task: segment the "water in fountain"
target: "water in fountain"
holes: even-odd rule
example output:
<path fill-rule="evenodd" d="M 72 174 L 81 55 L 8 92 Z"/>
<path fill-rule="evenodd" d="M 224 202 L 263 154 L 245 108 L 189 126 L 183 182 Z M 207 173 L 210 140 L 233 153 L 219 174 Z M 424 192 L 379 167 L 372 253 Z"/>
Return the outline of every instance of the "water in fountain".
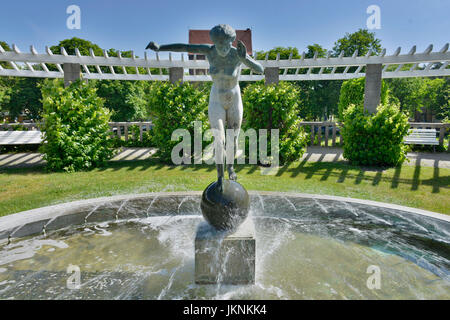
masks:
<path fill-rule="evenodd" d="M 346 202 L 296 197 L 253 195 L 251 214 L 255 224 L 257 241 L 256 284 L 247 286 L 213 285 L 194 285 L 194 239 L 197 226 L 203 220 L 199 206 L 200 197 L 165 198 L 173 206 L 172 214 L 161 215 L 162 199 L 149 199 L 146 206 L 140 207 L 128 202 L 117 207 L 121 210 L 136 210 L 135 215 L 145 217 L 97 223 L 92 222 L 39 235 L 15 240 L 0 247 L 0 299 L 401 299 L 450 299 L 450 223 L 426 218 L 399 211 Z M 68 289 L 66 284 L 69 276 L 66 269 L 70 265 L 77 265 L 81 271 L 81 288 L 77 290 Z M 367 280 L 371 275 L 366 271 L 371 265 L 379 266 L 381 274 L 381 289 L 368 289 Z"/>

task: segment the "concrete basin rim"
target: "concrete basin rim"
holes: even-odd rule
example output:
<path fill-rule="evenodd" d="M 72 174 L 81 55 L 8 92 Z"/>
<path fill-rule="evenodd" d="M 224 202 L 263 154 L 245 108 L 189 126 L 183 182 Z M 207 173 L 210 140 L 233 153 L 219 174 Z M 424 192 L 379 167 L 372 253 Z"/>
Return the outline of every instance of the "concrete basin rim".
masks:
<path fill-rule="evenodd" d="M 73 214 L 80 210 L 104 203 L 139 199 L 151 197 L 193 196 L 200 197 L 203 191 L 182 191 L 180 192 L 159 192 L 136 194 L 130 194 L 96 198 L 81 200 L 48 206 L 29 210 L 5 216 L 0 218 L 0 232 L 3 230 L 21 226 L 27 223 L 37 222 L 42 220 L 46 220 L 69 214 Z M 249 191 L 250 195 L 308 198 L 322 200 L 327 200 L 353 203 L 397 210 L 445 221 L 450 223 L 450 216 L 430 211 L 414 208 L 398 205 L 369 200 L 327 195 L 287 192 L 259 191 Z"/>

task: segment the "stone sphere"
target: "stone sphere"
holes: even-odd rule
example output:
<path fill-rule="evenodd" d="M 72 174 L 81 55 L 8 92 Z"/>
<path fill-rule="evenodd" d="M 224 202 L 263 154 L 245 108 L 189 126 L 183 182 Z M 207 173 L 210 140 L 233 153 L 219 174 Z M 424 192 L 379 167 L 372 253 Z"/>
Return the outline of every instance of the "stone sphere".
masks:
<path fill-rule="evenodd" d="M 232 230 L 237 228 L 248 216 L 250 203 L 248 193 L 242 185 L 232 180 L 224 180 L 223 185 L 223 192 L 219 192 L 217 181 L 210 184 L 204 191 L 202 196 L 201 205 L 202 214 L 208 223 L 209 223 L 218 230 Z"/>

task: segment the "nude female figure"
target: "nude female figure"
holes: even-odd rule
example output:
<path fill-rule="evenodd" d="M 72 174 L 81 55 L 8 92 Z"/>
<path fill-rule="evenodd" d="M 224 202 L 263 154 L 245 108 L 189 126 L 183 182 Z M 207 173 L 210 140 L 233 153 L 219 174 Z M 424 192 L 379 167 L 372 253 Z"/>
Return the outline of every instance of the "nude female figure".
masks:
<path fill-rule="evenodd" d="M 210 95 L 208 112 L 211 129 L 215 129 L 218 134 L 215 138 L 215 159 L 218 175 L 218 180 L 219 188 L 222 188 L 224 176 L 225 142 L 225 129 L 233 129 L 235 134 L 234 142 L 234 154 L 236 157 L 238 137 L 242 121 L 243 113 L 243 108 L 239 83 L 240 64 L 244 64 L 256 73 L 264 73 L 264 68 L 247 54 L 245 45 L 239 40 L 237 48 L 232 47 L 232 44 L 236 38 L 236 34 L 234 29 L 228 25 L 221 24 L 214 27 L 210 32 L 210 37 L 214 45 L 206 44 L 183 44 L 179 43 L 163 45 L 159 45 L 154 42 L 150 42 L 146 49 L 151 49 L 155 51 L 167 51 L 197 53 L 206 55 L 210 65 L 210 75 L 213 80 L 213 84 Z M 227 163 L 227 169 L 230 180 L 236 180 L 237 178 L 233 165 Z"/>

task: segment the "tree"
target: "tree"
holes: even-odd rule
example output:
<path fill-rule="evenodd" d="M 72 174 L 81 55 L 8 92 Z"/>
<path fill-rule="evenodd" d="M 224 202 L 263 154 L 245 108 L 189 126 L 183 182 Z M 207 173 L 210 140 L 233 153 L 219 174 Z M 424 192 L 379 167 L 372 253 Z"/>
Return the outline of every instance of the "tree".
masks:
<path fill-rule="evenodd" d="M 103 50 L 98 45 L 91 42 L 87 40 L 78 38 L 76 37 L 72 37 L 74 38 L 61 40 L 58 45 L 52 46 L 51 45 L 50 50 L 55 54 L 60 54 L 63 47 L 69 55 L 76 55 L 75 50 L 77 47 L 81 55 L 86 56 L 90 56 L 90 50 L 91 48 L 96 56 L 103 56 Z M 56 66 L 52 64 L 47 64 L 49 70 L 53 71 L 57 70 Z M 88 68 L 90 72 L 96 72 L 95 66 L 89 66 Z M 107 70 L 108 68 L 102 66 L 102 72 Z"/>
<path fill-rule="evenodd" d="M 306 120 L 311 120 L 325 118 L 329 117 L 337 112 L 337 104 L 339 97 L 340 87 L 343 81 L 311 81 L 297 81 L 293 83 L 300 88 L 299 101 L 299 116 Z M 278 54 L 281 59 L 288 59 L 292 55 L 292 59 L 301 59 L 298 48 L 292 47 L 276 47 L 268 51 L 261 51 L 257 52 L 257 59 L 264 60 L 267 54 L 269 60 L 275 60 Z M 325 58 L 329 52 L 320 45 L 316 43 L 307 46 L 308 50 L 305 53 L 305 58 L 313 58 L 317 51 L 317 58 Z M 288 69 L 287 74 L 296 74 L 296 69 Z M 300 69 L 299 74 L 306 74 L 308 69 Z M 316 68 L 310 72 L 318 74 L 320 69 Z M 329 73 L 332 69 L 325 69 L 322 73 Z M 280 70 L 280 73 L 284 73 L 284 70 Z M 246 88 L 243 85 L 243 90 Z"/>
<path fill-rule="evenodd" d="M 405 112 L 406 111 L 413 115 L 417 109 L 419 111 L 422 104 L 422 98 L 420 93 L 423 85 L 423 78 L 394 78 L 385 80 L 388 85 L 393 96 L 397 98 L 399 103 L 400 109 Z"/>
<path fill-rule="evenodd" d="M 12 89 L 15 83 L 16 79 L 12 77 L 0 77 L 0 120 L 2 120 L 5 115 L 9 113 L 9 109 L 8 107 L 11 97 Z M 0 46 L 6 51 L 11 51 L 10 47 L 5 41 L 0 41 Z M 4 61 L 0 61 L 0 66 L 5 69 L 12 69 L 9 63 Z"/>
<path fill-rule="evenodd" d="M 324 58 L 327 56 L 328 50 L 327 50 L 320 45 L 316 43 L 315 44 L 307 46 L 307 51 L 305 54 L 305 58 L 313 58 L 317 52 L 317 58 Z"/>
<path fill-rule="evenodd" d="M 35 120 L 40 118 L 40 114 L 42 111 L 42 101 L 41 103 L 42 96 L 41 91 L 39 87 L 43 80 L 38 78 L 16 78 L 11 82 L 12 84 L 10 98 L 7 104 L 5 104 L 6 109 L 8 110 L 11 118 L 13 119 L 17 117 L 22 114 L 26 114 L 30 118 Z"/>
<path fill-rule="evenodd" d="M 2 120 L 7 113 L 9 113 L 8 107 L 7 107 L 10 101 L 11 96 L 12 88 L 11 84 L 14 79 L 12 78 L 2 78 L 4 77 L 0 78 L 0 121 Z"/>
<path fill-rule="evenodd" d="M 342 81 L 340 80 L 316 80 L 312 81 L 306 81 L 300 82 L 299 86 L 302 88 L 302 103 L 300 109 L 300 117 L 308 121 L 319 120 L 323 119 L 325 120 L 337 114 L 339 98 Z"/>
<path fill-rule="evenodd" d="M 22 114 L 26 114 L 30 118 L 35 120 L 40 118 L 40 114 L 42 110 L 41 93 L 39 86 L 43 79 L 35 78 L 3 77 L 0 77 L 0 112 L 4 115 L 8 114 L 11 119 L 13 120 Z"/>
<path fill-rule="evenodd" d="M 11 51 L 11 49 L 9 45 L 5 42 L 4 41 L 0 41 L 0 44 L 2 48 L 6 51 Z M 0 66 L 4 68 L 11 68 L 8 62 L 2 61 L 0 61 Z"/>
<path fill-rule="evenodd" d="M 91 48 L 96 56 L 103 56 L 103 51 L 98 45 L 93 43 L 90 41 L 82 39 L 75 37 L 72 38 L 60 41 L 58 45 L 52 46 L 51 45 L 50 50 L 55 54 L 61 54 L 61 49 L 64 48 L 69 55 L 75 55 L 75 49 L 78 48 L 81 54 L 81 55 L 90 56 L 90 50 Z"/>
<path fill-rule="evenodd" d="M 358 50 L 358 56 L 363 56 L 367 54 L 369 50 L 373 50 L 371 55 L 377 55 L 381 53 L 381 40 L 375 37 L 375 32 L 370 32 L 366 29 L 360 29 L 353 33 L 346 33 L 344 37 L 339 39 L 336 41 L 332 50 L 332 55 L 335 57 L 339 56 L 344 51 L 344 57 L 348 57 L 353 55 L 356 50 Z M 353 73 L 358 67 L 350 67 L 348 70 L 349 73 Z M 344 68 L 339 66 L 336 70 L 337 73 L 343 72 Z M 365 72 L 365 68 L 364 66 L 360 72 Z"/>
<path fill-rule="evenodd" d="M 308 110 L 308 114 L 301 113 L 301 117 L 310 120 L 322 119 L 326 120 L 331 116 L 337 113 L 337 108 L 339 99 L 340 89 L 342 82 L 341 80 L 329 81 L 331 80 L 318 80 L 314 81 L 304 81 L 299 83 L 305 93 L 304 102 L 301 110 Z M 328 55 L 328 51 L 316 42 L 315 44 L 307 46 L 308 51 L 304 54 L 306 58 L 312 58 L 315 56 L 318 58 L 324 58 Z M 320 72 L 320 68 L 316 68 L 310 72 L 317 74 Z M 322 73 L 330 73 L 332 69 L 325 68 Z M 306 68 L 300 72 L 303 73 L 307 73 Z"/>
<path fill-rule="evenodd" d="M 129 81 L 109 80 L 97 81 L 97 95 L 105 100 L 105 107 L 106 107 L 113 111 L 112 118 L 113 121 L 132 121 L 147 120 L 148 116 L 147 111 L 148 101 L 146 97 L 146 92 L 149 86 L 149 83 L 144 81 Z"/>
<path fill-rule="evenodd" d="M 406 111 L 413 115 L 417 112 L 423 112 L 425 108 L 429 108 L 435 114 L 438 119 L 443 119 L 450 116 L 449 98 L 450 94 L 450 89 L 449 85 L 450 79 L 448 78 L 405 78 L 389 79 L 385 80 L 389 85 L 390 91 L 400 104 L 401 110 Z"/>
<path fill-rule="evenodd" d="M 267 54 L 268 54 L 268 60 L 275 60 L 278 54 L 280 55 L 280 59 L 288 59 L 291 53 L 292 53 L 292 59 L 298 59 L 301 57 L 297 48 L 295 47 L 276 47 L 268 51 L 262 51 L 256 52 L 257 61 L 258 60 L 264 60 Z"/>
<path fill-rule="evenodd" d="M 381 53 L 381 40 L 375 37 L 375 32 L 370 32 L 366 29 L 360 29 L 353 33 L 346 33 L 344 37 L 337 40 L 334 45 L 333 50 L 333 55 L 338 56 L 342 52 L 344 52 L 344 56 L 351 56 L 358 49 L 358 56 L 362 56 L 367 54 L 370 49 L 372 50 L 372 55 L 376 55 Z"/>
<path fill-rule="evenodd" d="M 431 109 L 436 116 L 441 119 L 450 116 L 449 101 L 449 92 L 448 79 L 447 81 L 441 78 L 437 78 L 433 79 L 425 78 L 423 81 L 423 85 L 420 92 L 423 107 Z"/>

